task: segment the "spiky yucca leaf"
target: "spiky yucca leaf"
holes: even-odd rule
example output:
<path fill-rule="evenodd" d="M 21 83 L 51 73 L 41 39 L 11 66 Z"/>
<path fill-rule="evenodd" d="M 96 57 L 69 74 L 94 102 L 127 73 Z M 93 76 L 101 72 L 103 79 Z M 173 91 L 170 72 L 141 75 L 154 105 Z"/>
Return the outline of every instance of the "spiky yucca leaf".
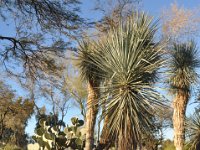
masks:
<path fill-rule="evenodd" d="M 86 64 L 91 66 L 88 72 L 102 79 L 104 82 L 101 87 L 101 99 L 100 104 L 105 106 L 106 111 L 104 115 L 109 114 L 109 123 L 110 135 L 119 135 L 119 132 L 123 132 L 123 137 L 130 136 L 136 140 L 140 140 L 142 132 L 146 131 L 148 132 L 153 125 L 152 118 L 154 115 L 154 108 L 162 106 L 161 102 L 159 100 L 160 96 L 153 87 L 153 83 L 157 80 L 157 70 L 163 65 L 163 60 L 161 56 L 163 53 L 164 43 L 160 42 L 155 42 L 154 37 L 157 28 L 156 23 L 152 23 L 152 19 L 144 14 L 134 14 L 129 17 L 125 23 L 121 22 L 118 28 L 114 28 L 108 32 L 106 36 L 101 38 L 99 41 L 94 41 L 90 42 L 91 48 L 89 52 L 88 47 L 82 48 L 81 54 L 85 54 L 82 52 L 84 51 L 88 58 L 85 62 Z M 108 98 L 105 104 L 105 98 Z"/>
<path fill-rule="evenodd" d="M 97 83 L 99 83 L 101 78 L 100 77 L 99 73 L 98 75 L 99 69 L 97 65 L 96 67 L 96 63 L 98 62 L 94 62 L 94 59 L 99 52 L 96 50 L 95 45 L 94 45 L 89 41 L 83 41 L 79 44 L 78 59 L 78 65 L 80 69 L 81 76 L 87 81 L 92 80 L 90 81 L 94 80 Z"/>
<path fill-rule="evenodd" d="M 170 76 L 169 81 L 168 81 L 171 86 L 171 89 L 177 91 L 175 90 L 180 89 L 188 91 L 190 90 L 192 84 L 197 82 L 198 76 L 195 69 L 200 66 L 196 45 L 193 40 L 188 42 L 184 43 L 174 43 L 172 49 L 171 53 L 170 51 L 171 58 L 169 66 L 169 70 Z"/>
<path fill-rule="evenodd" d="M 189 138 L 189 142 L 188 145 L 190 145 L 190 149 L 192 150 L 196 150 L 200 148 L 200 112 L 197 112 L 187 120 L 186 125 L 187 132 L 186 132 Z"/>

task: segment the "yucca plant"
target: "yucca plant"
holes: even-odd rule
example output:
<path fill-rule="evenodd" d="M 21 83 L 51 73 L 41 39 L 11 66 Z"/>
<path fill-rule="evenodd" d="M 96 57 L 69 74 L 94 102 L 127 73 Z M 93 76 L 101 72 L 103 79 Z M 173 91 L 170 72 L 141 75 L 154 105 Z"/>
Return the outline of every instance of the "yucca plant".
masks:
<path fill-rule="evenodd" d="M 186 123 L 186 129 L 187 133 L 186 131 L 188 138 L 189 136 L 189 141 L 188 145 L 190 146 L 190 150 L 199 150 L 200 148 L 200 112 L 195 112 L 194 115 L 189 118 L 188 119 Z"/>
<path fill-rule="evenodd" d="M 192 84 L 196 83 L 198 78 L 198 76 L 195 69 L 200 65 L 196 47 L 195 43 L 192 41 L 188 41 L 190 42 L 182 43 L 174 43 L 171 51 L 170 52 L 170 56 L 171 58 L 169 62 L 169 70 L 170 76 L 168 81 L 171 87 L 170 90 L 175 96 L 174 98 L 173 105 L 174 110 L 173 115 L 174 139 L 174 144 L 176 148 L 176 150 L 182 150 L 184 145 L 185 134 L 184 123 L 186 108 L 190 97 Z"/>
<path fill-rule="evenodd" d="M 86 138 L 85 149 L 88 150 L 92 150 L 94 146 L 94 131 L 96 120 L 97 115 L 98 111 L 98 106 L 99 90 L 98 88 L 100 84 L 101 79 L 98 75 L 98 69 L 94 64 L 92 59 L 94 59 L 96 51 L 95 50 L 91 43 L 89 41 L 85 41 L 80 44 L 79 49 L 78 57 L 79 61 L 79 65 L 81 72 L 82 77 L 86 80 L 88 85 L 87 88 L 88 95 L 87 99 L 87 103 L 86 122 L 86 133 L 87 131 Z"/>
<path fill-rule="evenodd" d="M 109 137 L 118 140 L 118 149 L 122 150 L 129 149 L 135 149 L 141 139 L 144 132 L 149 132 L 154 126 L 152 116 L 153 118 L 156 109 L 163 106 L 160 100 L 160 95 L 153 86 L 157 78 L 157 70 L 163 65 L 164 61 L 162 58 L 164 43 L 155 41 L 154 37 L 157 30 L 157 24 L 152 22 L 152 18 L 150 18 L 145 14 L 138 14 L 134 14 L 127 18 L 126 22 L 120 22 L 118 27 L 111 29 L 105 37 L 102 37 L 96 41 L 91 41 L 88 46 L 84 46 L 81 51 L 82 65 L 85 61 L 86 70 L 91 74 L 101 80 L 100 93 L 99 104 L 104 106 L 105 110 L 104 111 L 103 116 L 109 116 L 107 128 L 109 131 Z M 83 54 L 88 57 L 83 61 Z M 83 73 L 85 73 L 84 67 L 82 66 Z"/>

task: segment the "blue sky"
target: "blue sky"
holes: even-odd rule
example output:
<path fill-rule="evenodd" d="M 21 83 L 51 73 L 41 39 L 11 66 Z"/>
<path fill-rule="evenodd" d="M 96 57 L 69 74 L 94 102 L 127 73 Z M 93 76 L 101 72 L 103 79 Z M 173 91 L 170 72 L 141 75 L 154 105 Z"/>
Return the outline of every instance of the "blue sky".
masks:
<path fill-rule="evenodd" d="M 174 1 L 172 0 L 143 0 L 139 6 L 140 10 L 143 10 L 158 19 L 161 13 L 162 9 L 166 9 L 170 7 L 170 6 Z M 82 0 L 82 11 L 81 15 L 84 17 L 88 18 L 95 21 L 99 19 L 102 15 L 99 13 L 97 13 L 93 10 L 94 4 L 91 0 Z M 7 25 L 2 22 L 0 22 L 0 28 L 1 26 L 0 35 L 6 35 L 13 36 L 16 34 L 12 25 Z M 178 0 L 175 2 L 181 6 L 183 6 L 187 8 L 194 8 L 198 7 L 199 3 L 199 0 Z M 12 84 L 12 88 L 17 92 L 19 96 L 25 96 L 27 93 L 16 83 L 11 80 L 12 79 L 7 78 L 7 83 Z M 65 120 L 68 124 L 70 119 L 70 118 L 75 116 L 80 117 L 81 117 L 80 112 L 77 108 L 71 108 L 69 110 Z M 25 131 L 31 135 L 33 134 L 35 124 L 36 124 L 34 116 L 29 120 L 28 125 L 28 126 Z M 171 129 L 165 131 L 166 138 L 168 138 L 172 139 L 173 137 L 173 133 Z M 191 114 L 194 109 L 196 105 L 192 104 L 189 104 L 187 111 L 187 114 Z M 47 105 L 47 107 L 50 107 L 50 104 L 45 102 L 42 100 L 38 100 L 37 102 L 40 106 L 45 105 Z M 190 103 L 191 103 L 192 103 L 194 99 L 192 96 Z M 197 43 L 198 47 L 200 47 L 200 43 Z M 197 40 L 199 41 L 199 37 Z"/>

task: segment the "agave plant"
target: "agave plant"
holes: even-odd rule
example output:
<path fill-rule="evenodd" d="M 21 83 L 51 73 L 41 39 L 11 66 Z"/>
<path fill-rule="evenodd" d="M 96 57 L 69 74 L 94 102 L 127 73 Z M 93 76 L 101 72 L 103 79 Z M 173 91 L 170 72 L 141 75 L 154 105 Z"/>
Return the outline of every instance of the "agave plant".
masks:
<path fill-rule="evenodd" d="M 107 124 L 109 131 L 108 133 L 110 138 L 118 139 L 118 149 L 122 150 L 127 149 L 134 149 L 139 141 L 140 141 L 143 133 L 150 131 L 154 126 L 152 119 L 156 109 L 163 106 L 160 100 L 160 95 L 153 86 L 157 78 L 158 69 L 163 65 L 164 61 L 162 58 L 163 50 L 165 44 L 160 41 L 156 43 L 154 37 L 157 30 L 157 24 L 153 22 L 145 13 L 142 14 L 134 14 L 127 18 L 126 22 L 120 22 L 118 27 L 110 30 L 106 36 L 101 38 L 97 41 L 91 41 L 82 48 L 81 55 L 84 52 L 87 57 L 84 62 L 88 65 L 87 69 L 91 74 L 100 79 L 101 85 L 99 88 L 100 93 L 99 104 L 104 106 L 105 109 L 103 115 L 109 117 Z"/>
<path fill-rule="evenodd" d="M 173 103 L 174 110 L 173 115 L 174 138 L 174 144 L 177 150 L 182 150 L 184 145 L 185 129 L 184 130 L 185 114 L 187 105 L 190 97 L 191 89 L 192 84 L 196 83 L 198 79 L 198 76 L 196 72 L 196 68 L 199 67 L 200 63 L 199 60 L 195 43 L 192 41 L 185 43 L 174 43 L 173 46 L 172 50 L 170 54 L 171 58 L 169 66 L 169 71 L 170 75 L 169 79 L 169 83 L 171 87 L 170 90 L 175 96 Z"/>
<path fill-rule="evenodd" d="M 186 129 L 187 132 L 186 132 L 189 138 L 189 141 L 188 145 L 190 146 L 190 150 L 199 150 L 200 148 L 200 112 L 197 112 L 187 120 L 186 127 L 187 131 Z"/>

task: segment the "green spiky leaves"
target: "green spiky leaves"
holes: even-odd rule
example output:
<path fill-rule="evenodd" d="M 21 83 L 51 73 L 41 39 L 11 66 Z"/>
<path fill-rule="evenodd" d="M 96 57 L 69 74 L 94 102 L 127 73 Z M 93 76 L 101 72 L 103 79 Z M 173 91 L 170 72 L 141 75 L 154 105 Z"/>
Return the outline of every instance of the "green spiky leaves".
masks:
<path fill-rule="evenodd" d="M 153 125 L 151 119 L 155 110 L 154 107 L 163 105 L 157 100 L 161 97 L 156 91 L 153 86 L 157 78 L 157 71 L 163 64 L 162 54 L 163 54 L 164 43 L 160 42 L 155 42 L 154 38 L 157 28 L 155 23 L 152 23 L 152 19 L 144 14 L 134 14 L 128 18 L 126 22 L 121 22 L 117 28 L 110 30 L 106 36 L 101 38 L 97 41 L 93 41 L 85 42 L 80 46 L 79 57 L 81 64 L 80 66 L 83 74 L 89 78 L 92 76 L 87 76 L 88 72 L 93 76 L 101 80 L 101 85 L 100 89 L 101 93 L 101 97 L 99 103 L 105 107 L 104 116 L 109 114 L 109 123 L 110 135 L 120 134 L 118 133 L 123 131 L 123 136 L 130 135 L 136 140 L 140 140 L 142 133 L 148 131 Z M 83 53 L 86 57 L 83 57 Z"/>
<path fill-rule="evenodd" d="M 196 150 L 200 148 L 200 112 L 195 112 L 194 115 L 187 119 L 186 124 L 186 130 L 187 136 L 188 136 L 190 140 L 188 144 L 190 146 L 190 150 L 196 149 Z"/>
<path fill-rule="evenodd" d="M 180 89 L 188 91 L 190 90 L 192 84 L 197 82 L 198 76 L 196 72 L 196 68 L 199 67 L 200 67 L 200 59 L 199 61 L 196 45 L 193 40 L 188 42 L 184 43 L 174 43 L 171 51 L 170 52 L 170 56 L 171 58 L 169 63 L 169 67 L 170 77 L 168 82 L 169 82 L 172 88 L 172 89 L 176 90 Z"/>

